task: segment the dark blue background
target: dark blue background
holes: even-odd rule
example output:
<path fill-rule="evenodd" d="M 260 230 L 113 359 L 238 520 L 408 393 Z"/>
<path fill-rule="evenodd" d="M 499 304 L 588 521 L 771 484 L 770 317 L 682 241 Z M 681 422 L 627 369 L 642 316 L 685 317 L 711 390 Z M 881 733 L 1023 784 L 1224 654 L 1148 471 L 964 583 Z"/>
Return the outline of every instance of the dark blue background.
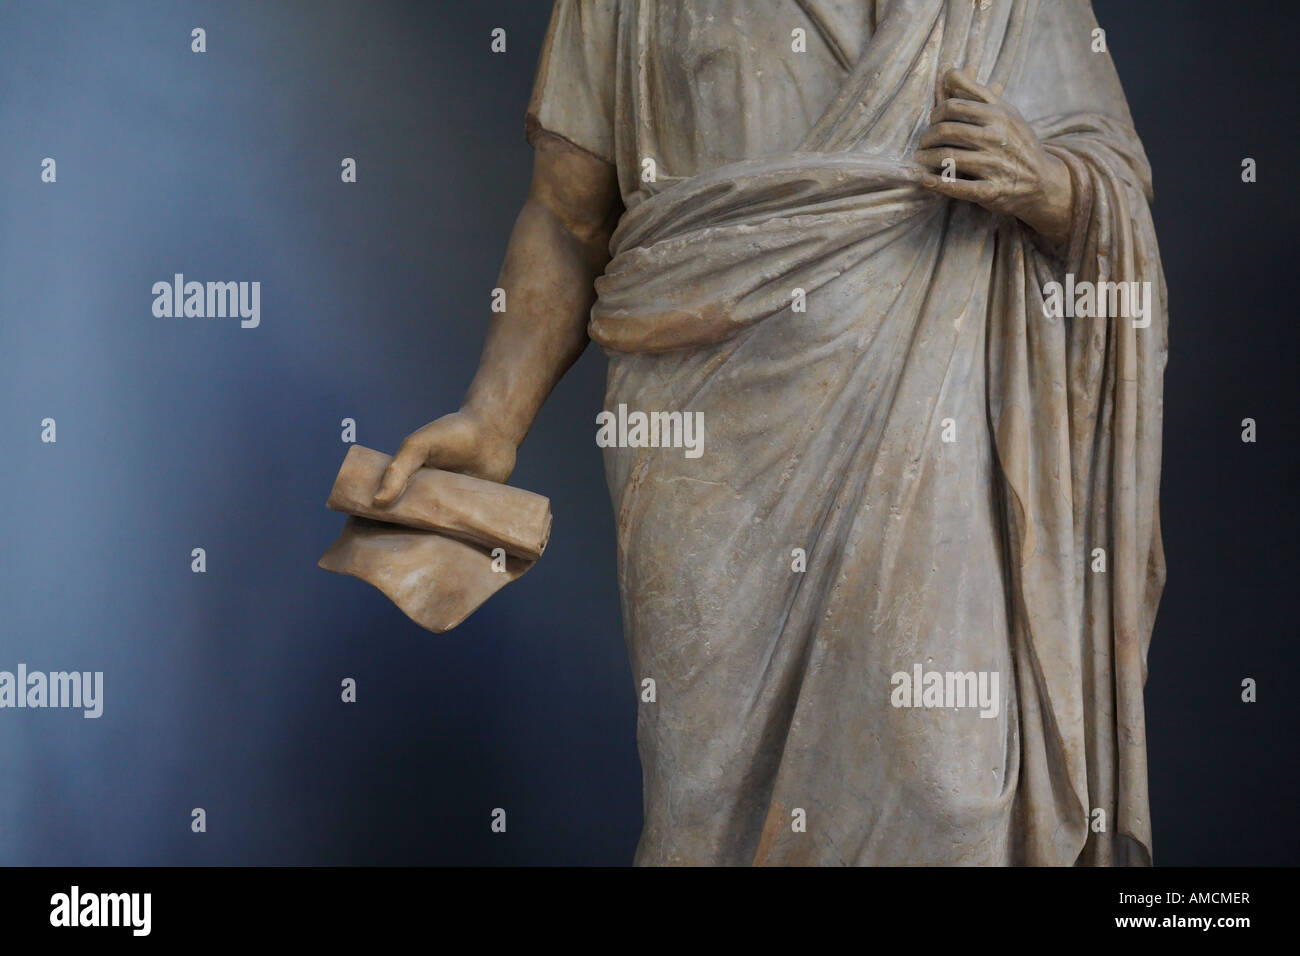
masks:
<path fill-rule="evenodd" d="M 456 407 L 473 372 L 503 249 L 529 180 L 522 118 L 550 5 L 542 0 L 463 3 L 0 3 L 0 669 L 104 670 L 105 716 L 87 721 L 74 711 L 0 710 L 0 864 L 303 863 L 629 863 L 640 826 L 640 777 L 634 741 L 636 697 L 620 630 L 613 527 L 593 425 L 603 397 L 604 358 L 592 349 L 556 390 L 524 445 L 512 483 L 552 497 L 556 529 L 543 561 L 447 636 L 424 633 L 374 589 L 315 567 L 343 521 L 323 504 L 342 454 L 340 419 L 356 418 L 360 443 L 389 452 L 416 426 Z M 1156 216 L 1172 299 L 1163 510 L 1170 575 L 1151 654 L 1147 701 L 1157 863 L 1296 863 L 1296 656 L 1295 189 L 1291 5 L 1248 0 L 1233 4 L 1099 0 L 1096 4 L 1157 175 Z M 245 330 L 233 319 L 154 319 L 150 286 L 178 271 L 189 279 L 262 281 L 262 326 Z M 1259 184 L 1240 183 L 1242 157 L 1260 161 Z M 1241 444 L 1239 421 L 1259 420 L 1259 444 Z M 1260 703 L 1241 704 L 1239 682 L 1258 679 Z M 339 182 L 342 157 L 358 159 L 358 183 Z M 508 810 L 508 833 L 489 832 L 491 808 Z M 58 420 L 58 444 L 40 442 L 40 419 Z M 342 678 L 358 680 L 358 704 L 339 702 Z M 490 30 L 508 30 L 508 53 L 489 52 Z M 208 573 L 190 573 L 191 548 L 207 549 Z M 190 833 L 191 808 L 207 809 L 208 833 Z M 58 184 L 39 181 L 44 156 L 58 160 Z M 207 29 L 208 53 L 190 52 L 192 27 Z"/>

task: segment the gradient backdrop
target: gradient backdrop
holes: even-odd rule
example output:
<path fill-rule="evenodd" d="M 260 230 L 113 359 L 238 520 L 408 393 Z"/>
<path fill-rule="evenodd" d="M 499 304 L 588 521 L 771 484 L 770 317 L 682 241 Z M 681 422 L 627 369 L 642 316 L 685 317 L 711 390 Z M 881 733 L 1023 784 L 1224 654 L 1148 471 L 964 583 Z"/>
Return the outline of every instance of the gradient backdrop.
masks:
<path fill-rule="evenodd" d="M 629 863 L 640 828 L 640 774 L 634 739 L 636 696 L 620 632 L 612 518 L 593 426 L 603 398 L 604 357 L 591 349 L 554 393 L 522 449 L 513 483 L 552 497 L 556 531 L 540 564 L 447 636 L 424 633 L 373 588 L 315 567 L 343 521 L 323 505 L 342 454 L 340 420 L 355 418 L 360 443 L 390 452 L 410 430 L 456 407 L 475 366 L 501 255 L 530 176 L 522 119 L 550 6 L 547 1 L 67 3 L 0 1 L 0 670 L 104 670 L 105 712 L 98 721 L 64 710 L 0 710 L 0 864 Z M 1296 578 L 1295 76 L 1291 3 L 1096 0 L 1156 175 L 1156 217 L 1172 301 L 1162 508 L 1170 575 L 1150 655 L 1148 706 L 1156 863 L 1293 864 L 1298 861 Z M 150 286 L 178 271 L 189 279 L 261 281 L 261 327 L 241 330 L 236 319 L 154 319 Z M 358 183 L 340 183 L 342 157 L 357 158 Z M 491 808 L 508 810 L 508 833 L 490 833 Z M 1244 156 L 1259 161 L 1259 183 L 1240 182 Z M 358 680 L 358 703 L 339 702 L 342 678 Z M 1259 681 L 1258 703 L 1239 701 L 1244 676 Z M 1258 420 L 1259 442 L 1241 443 L 1240 420 Z M 190 572 L 191 548 L 207 549 L 207 574 Z M 489 52 L 492 28 L 507 29 L 507 53 Z M 208 52 L 190 52 L 192 27 L 206 28 Z M 57 159 L 57 184 L 40 182 L 40 161 Z M 40 421 L 56 418 L 58 443 L 41 443 Z M 207 833 L 190 832 L 193 807 L 207 810 Z"/>

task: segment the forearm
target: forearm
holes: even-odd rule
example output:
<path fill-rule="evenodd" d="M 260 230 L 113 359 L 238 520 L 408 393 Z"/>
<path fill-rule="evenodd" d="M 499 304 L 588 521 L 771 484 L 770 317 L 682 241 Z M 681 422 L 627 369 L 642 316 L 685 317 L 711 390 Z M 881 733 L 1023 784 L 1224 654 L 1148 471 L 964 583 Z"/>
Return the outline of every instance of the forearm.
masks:
<path fill-rule="evenodd" d="M 478 369 L 461 409 L 519 445 L 552 388 L 583 351 L 588 341 L 586 330 L 589 312 L 595 298 L 594 283 L 608 261 L 608 228 L 577 236 L 541 199 L 531 196 L 520 213 L 509 242 L 498 282 L 505 293 L 506 311 L 493 315 Z"/>
<path fill-rule="evenodd" d="M 442 416 L 409 434 L 386 469 L 373 501 L 379 507 L 389 507 L 403 492 L 411 476 L 425 466 L 458 471 L 492 481 L 506 481 L 514 468 L 517 449 L 547 395 L 584 349 L 589 311 L 595 297 L 594 282 L 607 264 L 609 238 L 622 208 L 614 166 L 555 136 L 535 136 L 534 171 L 529 197 L 517 220 L 509 242 L 498 285 L 505 291 L 505 311 L 493 315 L 478 369 L 459 412 Z"/>

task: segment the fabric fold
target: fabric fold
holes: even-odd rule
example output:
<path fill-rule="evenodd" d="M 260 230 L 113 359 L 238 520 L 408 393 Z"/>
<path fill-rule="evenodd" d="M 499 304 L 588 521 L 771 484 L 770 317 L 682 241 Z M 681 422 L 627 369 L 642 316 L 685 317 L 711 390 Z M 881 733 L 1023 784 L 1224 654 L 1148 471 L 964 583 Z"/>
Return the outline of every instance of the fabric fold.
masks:
<path fill-rule="evenodd" d="M 524 574 L 542 554 L 549 538 L 552 518 L 548 499 L 528 491 L 460 474 L 425 467 L 415 472 L 402 495 L 388 508 L 375 507 L 371 500 L 392 457 L 355 444 L 346 454 L 326 506 L 349 515 L 341 534 L 320 559 L 319 566 L 328 571 L 355 576 L 378 588 L 418 625 L 439 634 L 456 626 L 503 586 Z"/>
<path fill-rule="evenodd" d="M 753 862 L 925 862 L 919 849 L 888 828 L 946 827 L 976 861 L 1061 865 L 1151 862 L 1142 693 L 1150 635 L 1165 573 L 1158 518 L 1162 376 L 1167 350 L 1167 299 L 1150 212 L 1150 171 L 1121 97 L 1106 114 L 1080 109 L 1030 119 L 1043 142 L 1069 166 L 1076 198 L 1069 248 L 1050 253 L 1024 224 L 923 191 L 910 152 L 929 112 L 941 67 L 975 65 L 983 82 L 1014 90 L 1045 82 L 1024 64 L 1035 43 L 1081 44 L 1091 17 L 1024 0 L 988 5 L 962 0 L 896 0 L 838 95 L 795 151 L 725 164 L 670 184 L 632 207 L 615 232 L 588 332 L 612 359 L 607 401 L 705 410 L 716 457 L 695 466 L 636 450 L 607 450 L 606 463 L 619 523 L 626 626 L 634 667 L 680 673 L 681 712 L 668 703 L 641 719 L 648 811 L 640 861 L 728 860 L 726 846 L 744 845 Z M 889 670 L 943 654 L 1005 668 L 1011 681 L 1004 745 L 981 724 L 978 751 L 995 775 L 987 789 L 947 778 L 966 758 L 943 736 L 967 733 L 965 724 L 922 726 L 875 708 L 845 673 L 887 679 Z M 828 563 L 775 589 L 771 579 L 708 571 L 681 595 L 665 588 L 668 548 L 691 533 L 725 536 L 699 509 L 727 514 L 738 530 L 693 554 L 698 565 L 731 568 L 762 545 L 747 532 L 805 546 Z M 1150 284 L 1146 316 L 1051 315 L 1048 285 Z M 694 691 L 702 654 L 749 702 L 742 716 Z M 794 841 L 786 831 L 790 809 L 817 802 L 828 817 L 816 839 Z M 678 731 L 691 713 L 713 714 L 719 739 L 706 751 Z M 935 437 L 943 419 L 977 432 L 961 450 L 945 450 Z M 955 609 L 923 605 L 927 580 L 955 581 Z M 970 573 L 916 544 L 964 548 L 965 566 L 991 561 L 998 569 Z M 695 805 L 681 768 L 709 777 Z M 824 792 L 808 793 L 809 775 L 834 774 Z M 762 389 L 771 397 L 760 410 L 743 400 Z M 966 631 L 989 628 L 982 645 Z M 710 634 L 705 652 L 689 641 Z"/>

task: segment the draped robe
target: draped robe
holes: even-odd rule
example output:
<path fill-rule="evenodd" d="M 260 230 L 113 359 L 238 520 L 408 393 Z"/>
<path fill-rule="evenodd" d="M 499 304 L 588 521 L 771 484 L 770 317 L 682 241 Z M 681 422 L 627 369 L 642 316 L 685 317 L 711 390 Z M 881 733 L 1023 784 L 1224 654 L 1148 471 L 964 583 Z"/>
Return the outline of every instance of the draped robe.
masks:
<path fill-rule="evenodd" d="M 1158 519 L 1162 376 L 1167 350 L 1166 293 L 1150 214 L 1151 174 L 1108 53 L 1094 52 L 1096 23 L 1088 0 L 558 0 L 528 112 L 528 135 L 555 134 L 616 167 L 624 203 L 588 332 L 610 358 L 605 408 L 703 412 L 703 455 L 662 447 L 607 447 L 604 460 L 615 513 L 625 635 L 635 681 L 655 680 L 655 699 L 638 704 L 645 818 L 637 864 L 1150 864 L 1143 699 L 1147 650 L 1165 571 Z M 923 190 L 912 153 L 940 96 L 939 78 L 951 67 L 968 67 L 1015 106 L 1072 174 L 1073 233 L 1051 246 L 1017 220 Z M 893 674 L 926 671 L 999 674 L 996 717 L 968 707 L 895 707 Z M 1044 307 L 1046 284 L 1150 282 L 1150 324 L 1123 317 L 1052 316 Z"/>

